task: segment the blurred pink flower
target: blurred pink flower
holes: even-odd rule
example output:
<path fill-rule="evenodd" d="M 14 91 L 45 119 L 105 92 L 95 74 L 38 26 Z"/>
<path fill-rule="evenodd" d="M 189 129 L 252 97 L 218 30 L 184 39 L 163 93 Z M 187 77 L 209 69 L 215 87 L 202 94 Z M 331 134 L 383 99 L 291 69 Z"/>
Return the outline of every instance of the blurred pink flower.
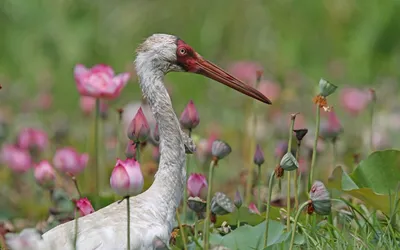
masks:
<path fill-rule="evenodd" d="M 51 189 L 54 188 L 56 175 L 54 170 L 48 161 L 44 160 L 35 165 L 34 172 L 34 176 L 36 180 L 37 183 L 41 186 L 45 188 Z"/>
<path fill-rule="evenodd" d="M 87 153 L 81 154 L 78 153 L 74 148 L 70 147 L 66 147 L 57 150 L 53 158 L 53 163 L 55 168 L 65 173 L 71 174 L 75 176 L 76 175 L 83 171 L 84 169 L 87 165 L 89 159 L 89 155 Z"/>
<path fill-rule="evenodd" d="M 92 113 L 95 108 L 96 104 L 96 98 L 95 98 L 88 96 L 81 96 L 80 99 L 80 107 L 84 114 L 85 113 L 87 115 L 91 113 Z"/>
<path fill-rule="evenodd" d="M 180 123 L 184 129 L 192 129 L 198 126 L 200 120 L 198 112 L 192 100 L 189 101 L 189 102 L 182 113 L 180 117 Z"/>
<path fill-rule="evenodd" d="M 340 102 L 343 107 L 346 111 L 352 115 L 357 115 L 361 112 L 366 109 L 372 98 L 369 90 L 362 90 L 355 88 L 345 88 L 341 90 L 340 95 Z"/>
<path fill-rule="evenodd" d="M 79 64 L 74 67 L 74 76 L 76 81 L 78 92 L 83 96 L 90 96 L 96 98 L 113 99 L 117 98 L 120 94 L 121 90 L 125 87 L 130 77 L 130 73 L 122 73 L 115 76 L 113 70 L 110 66 L 102 64 L 96 65 L 90 69 L 87 68 L 83 65 Z"/>
<path fill-rule="evenodd" d="M 256 82 L 257 78 L 257 71 L 262 71 L 263 69 L 261 65 L 255 62 L 245 61 L 240 61 L 229 65 L 228 70 L 231 74 L 244 82 L 249 85 L 254 86 Z"/>
<path fill-rule="evenodd" d="M 253 213 L 261 215 L 260 214 L 260 213 L 258 209 L 254 203 L 253 202 L 248 205 L 249 212 Z"/>
<path fill-rule="evenodd" d="M 288 149 L 288 145 L 287 141 L 279 141 L 276 146 L 275 151 L 275 157 L 278 157 L 276 158 L 281 159 L 285 153 L 286 153 Z"/>
<path fill-rule="evenodd" d="M 38 95 L 37 104 L 40 109 L 45 110 L 49 109 L 53 103 L 53 98 L 50 92 L 43 92 Z"/>
<path fill-rule="evenodd" d="M 128 138 L 135 142 L 142 142 L 146 141 L 150 133 L 150 128 L 146 118 L 142 110 L 142 108 L 139 108 L 139 109 L 135 116 L 131 122 L 128 128 L 127 133 Z"/>
<path fill-rule="evenodd" d="M 273 102 L 279 98 L 281 91 L 281 89 L 279 85 L 272 81 L 264 80 L 265 81 L 261 81 L 258 86 L 258 89 L 261 93 L 267 97 Z"/>
<path fill-rule="evenodd" d="M 321 123 L 320 136 L 325 139 L 332 139 L 337 137 L 343 130 L 343 128 L 335 112 L 333 110 L 329 112 L 327 120 Z"/>
<path fill-rule="evenodd" d="M 45 149 L 48 145 L 49 144 L 49 140 L 47 134 L 43 131 L 38 129 L 32 128 L 23 128 L 25 129 L 21 130 L 18 136 L 18 146 L 22 149 L 37 149 L 41 151 Z"/>
<path fill-rule="evenodd" d="M 188 193 L 190 197 L 198 197 L 204 199 L 206 198 L 207 194 L 208 184 L 205 176 L 201 174 L 197 173 L 194 173 L 190 175 L 187 182 L 187 187 Z"/>
<path fill-rule="evenodd" d="M 1 161 L 10 168 L 14 171 L 17 172 L 22 173 L 27 171 L 31 168 L 32 164 L 32 160 L 30 155 L 28 151 L 17 147 L 13 145 L 6 144 L 2 146 L 1 157 Z"/>
<path fill-rule="evenodd" d="M 127 159 L 124 161 L 118 159 L 110 177 L 110 184 L 115 193 L 119 195 L 124 197 L 129 196 L 133 196 L 138 194 L 143 190 L 144 180 L 143 175 L 141 171 L 139 162 L 133 159 Z"/>
<path fill-rule="evenodd" d="M 80 216 L 84 216 L 93 213 L 95 211 L 92 205 L 88 199 L 86 198 L 80 198 L 80 199 L 75 201 L 76 206 L 80 214 Z"/>

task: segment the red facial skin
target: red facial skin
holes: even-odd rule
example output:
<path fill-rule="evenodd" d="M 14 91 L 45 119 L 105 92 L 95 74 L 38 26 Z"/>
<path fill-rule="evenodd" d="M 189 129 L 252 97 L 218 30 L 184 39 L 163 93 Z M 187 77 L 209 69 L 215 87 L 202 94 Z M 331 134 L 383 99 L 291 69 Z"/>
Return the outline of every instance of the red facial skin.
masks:
<path fill-rule="evenodd" d="M 197 61 L 200 57 L 192 48 L 183 41 L 179 39 L 177 41 L 177 48 L 176 53 L 177 59 L 177 63 L 187 71 L 190 72 L 195 73 L 198 71 L 198 67 L 196 64 L 196 59 Z"/>

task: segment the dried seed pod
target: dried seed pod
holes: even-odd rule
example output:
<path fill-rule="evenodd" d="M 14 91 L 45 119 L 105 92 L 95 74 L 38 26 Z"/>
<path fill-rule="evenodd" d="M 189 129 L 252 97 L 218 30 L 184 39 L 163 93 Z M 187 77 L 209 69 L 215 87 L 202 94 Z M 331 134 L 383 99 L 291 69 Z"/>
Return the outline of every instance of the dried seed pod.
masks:
<path fill-rule="evenodd" d="M 282 170 L 288 171 L 292 171 L 298 169 L 298 163 L 296 159 L 291 152 L 287 152 L 282 158 L 280 164 L 280 166 L 284 169 Z"/>
<path fill-rule="evenodd" d="M 330 196 L 328 191 L 322 182 L 318 181 L 315 181 L 310 191 L 310 198 L 312 202 L 312 206 L 316 213 L 320 215 L 326 215 L 330 214 L 331 210 L 331 203 Z"/>
<path fill-rule="evenodd" d="M 221 192 L 216 192 L 211 202 L 211 210 L 214 214 L 219 215 L 224 215 L 230 213 L 232 213 L 234 209 L 234 207 L 233 203 L 230 198 L 223 193 Z"/>

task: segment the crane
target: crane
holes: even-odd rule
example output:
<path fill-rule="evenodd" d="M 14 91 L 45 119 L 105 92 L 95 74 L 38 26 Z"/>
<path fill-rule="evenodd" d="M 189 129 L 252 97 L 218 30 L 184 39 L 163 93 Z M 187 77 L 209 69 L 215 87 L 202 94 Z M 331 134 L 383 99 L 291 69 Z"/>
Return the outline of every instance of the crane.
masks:
<path fill-rule="evenodd" d="M 175 217 L 176 210 L 180 203 L 186 179 L 185 164 L 186 159 L 185 151 L 195 151 L 195 146 L 186 133 L 181 130 L 179 121 L 173 109 L 169 95 L 163 83 L 164 76 L 169 72 L 187 72 L 200 74 L 224 84 L 240 92 L 264 103 L 271 104 L 270 100 L 255 89 L 239 80 L 201 56 L 182 40 L 174 35 L 162 34 L 153 34 L 144 41 L 137 49 L 135 65 L 141 89 L 159 126 L 160 140 L 160 156 L 159 167 L 153 183 L 149 189 L 139 195 L 130 198 L 131 210 L 131 249 L 162 249 L 164 244 L 168 244 Z M 119 204 L 115 202 L 93 213 L 78 219 L 78 227 L 77 250 L 106 249 L 126 249 L 126 223 L 127 219 L 126 208 L 126 199 Z M 70 221 L 54 228 L 43 234 L 40 244 L 40 249 L 62 250 L 73 249 L 74 221 Z"/>

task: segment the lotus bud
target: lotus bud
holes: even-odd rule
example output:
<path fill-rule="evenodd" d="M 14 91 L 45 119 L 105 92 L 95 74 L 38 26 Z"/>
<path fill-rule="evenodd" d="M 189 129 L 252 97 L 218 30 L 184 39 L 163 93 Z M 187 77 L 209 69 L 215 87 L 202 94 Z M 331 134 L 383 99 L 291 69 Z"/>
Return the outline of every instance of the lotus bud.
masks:
<path fill-rule="evenodd" d="M 136 156 L 136 145 L 133 141 L 129 141 L 126 148 L 125 153 L 125 155 L 126 157 L 132 159 L 130 158 L 135 158 Z"/>
<path fill-rule="evenodd" d="M 127 134 L 129 139 L 130 139 L 136 143 L 138 142 L 142 142 L 146 141 L 150 133 L 150 130 L 149 125 L 141 107 L 140 107 L 138 111 L 133 119 L 130 124 L 128 128 Z"/>
<path fill-rule="evenodd" d="M 187 182 L 187 188 L 189 195 L 189 196 L 194 197 L 206 198 L 207 194 L 208 185 L 206 177 L 204 175 L 196 173 L 194 173 L 190 175 Z"/>
<path fill-rule="evenodd" d="M 239 190 L 237 190 L 235 195 L 234 204 L 238 210 L 242 205 L 243 201 L 242 200 L 241 194 L 240 194 Z"/>
<path fill-rule="evenodd" d="M 234 206 L 230 198 L 223 193 L 219 192 L 216 192 L 211 202 L 211 212 L 217 215 L 224 215 L 233 212 Z"/>
<path fill-rule="evenodd" d="M 321 78 L 319 82 L 320 95 L 324 97 L 326 97 L 334 93 L 337 88 L 337 86 Z"/>
<path fill-rule="evenodd" d="M 189 102 L 182 113 L 180 118 L 180 122 L 183 128 L 191 130 L 198 126 L 198 125 L 200 121 L 199 115 L 195 106 L 192 100 L 189 101 Z"/>
<path fill-rule="evenodd" d="M 206 211 L 206 201 L 203 200 L 199 197 L 189 197 L 187 201 L 187 204 L 190 209 L 197 213 L 197 214 L 202 213 Z"/>
<path fill-rule="evenodd" d="M 265 162 L 263 150 L 262 152 L 260 145 L 258 143 L 256 149 L 254 156 L 254 160 L 253 158 L 254 163 L 258 166 L 260 166 Z"/>
<path fill-rule="evenodd" d="M 282 158 L 280 162 L 280 166 L 281 166 L 283 170 L 288 171 L 292 171 L 298 169 L 298 163 L 296 159 L 291 152 L 287 152 Z"/>
<path fill-rule="evenodd" d="M 81 216 L 84 216 L 93 213 L 95 211 L 92 205 L 88 199 L 86 198 L 80 198 L 79 200 L 75 201 L 76 206 Z"/>
<path fill-rule="evenodd" d="M 75 176 L 84 170 L 87 165 L 89 159 L 89 155 L 85 153 L 84 154 L 80 154 L 74 149 L 70 147 L 66 147 L 64 148 L 58 149 L 55 154 L 53 160 L 54 167 L 59 170 L 64 172 Z"/>
<path fill-rule="evenodd" d="M 228 144 L 223 141 L 219 140 L 215 140 L 212 144 L 212 156 L 216 158 L 217 160 L 222 159 L 231 153 L 231 148 Z"/>
<path fill-rule="evenodd" d="M 115 193 L 119 195 L 124 197 L 137 195 L 141 192 L 143 188 L 144 180 L 139 164 L 136 160 L 132 159 L 127 159 L 124 161 L 118 159 L 116 164 L 112 172 L 110 180 L 110 184 Z"/>
<path fill-rule="evenodd" d="M 300 142 L 308 132 L 308 129 L 304 128 L 306 129 L 296 129 L 292 131 L 295 132 L 295 135 L 298 141 Z"/>
<path fill-rule="evenodd" d="M 36 165 L 34 171 L 34 176 L 36 180 L 37 183 L 41 186 L 45 188 L 51 189 L 54 188 L 56 175 L 54 170 L 48 161 L 42 161 Z"/>
<path fill-rule="evenodd" d="M 329 193 L 323 183 L 319 181 L 315 181 L 310 191 L 310 200 L 311 198 L 313 208 L 317 214 L 322 215 L 329 215 L 331 211 L 331 202 Z"/>
<path fill-rule="evenodd" d="M 254 203 L 250 203 L 248 207 L 250 213 L 259 214 L 260 216 L 260 213 L 257 207 Z"/>

